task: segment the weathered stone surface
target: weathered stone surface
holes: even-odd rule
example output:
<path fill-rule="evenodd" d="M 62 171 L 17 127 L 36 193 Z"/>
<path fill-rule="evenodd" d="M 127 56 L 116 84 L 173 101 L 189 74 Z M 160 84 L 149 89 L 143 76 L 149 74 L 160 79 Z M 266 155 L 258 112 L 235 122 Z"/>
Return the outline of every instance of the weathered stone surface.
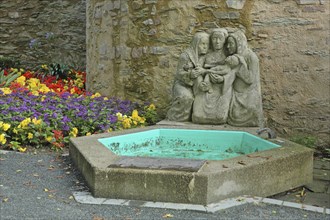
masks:
<path fill-rule="evenodd" d="M 142 157 L 121 157 L 119 160 L 113 163 L 108 166 L 110 168 L 123 168 L 144 169 L 148 169 L 171 170 L 186 171 L 193 172 L 197 172 L 203 165 L 206 161 L 202 160 L 198 160 L 176 159 L 162 158 Z"/>
<path fill-rule="evenodd" d="M 301 10 L 304 12 L 325 12 L 325 10 L 324 6 L 320 6 L 322 5 L 318 6 L 306 6 Z"/>
<path fill-rule="evenodd" d="M 10 57 L 20 60 L 20 64 L 30 66 L 39 65 L 43 63 L 47 64 L 55 62 L 81 67 L 85 66 L 85 23 L 86 19 L 85 0 L 81 1 L 69 1 L 55 0 L 50 2 L 34 0 L 29 1 L 17 0 L 2 0 L 0 10 L 0 32 L 5 33 L 10 36 L 0 36 L 0 56 L 4 55 Z M 53 33 L 52 38 L 47 38 L 47 33 Z M 40 44 L 32 45 L 34 40 Z"/>
<path fill-rule="evenodd" d="M 227 7 L 235 9 L 242 9 L 244 6 L 246 0 L 228 0 L 226 1 Z"/>
<path fill-rule="evenodd" d="M 297 3 L 301 5 L 310 4 L 318 4 L 319 2 L 319 0 L 296 0 Z"/>
<path fill-rule="evenodd" d="M 239 12 L 231 11 L 233 12 L 226 12 L 217 11 L 213 12 L 213 15 L 218 19 L 238 19 L 240 16 Z"/>

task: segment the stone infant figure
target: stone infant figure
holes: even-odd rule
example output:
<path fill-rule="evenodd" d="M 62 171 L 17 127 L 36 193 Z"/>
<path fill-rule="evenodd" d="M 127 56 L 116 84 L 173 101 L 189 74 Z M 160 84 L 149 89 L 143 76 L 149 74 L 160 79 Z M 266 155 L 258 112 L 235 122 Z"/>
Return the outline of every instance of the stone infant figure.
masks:
<path fill-rule="evenodd" d="M 233 55 L 231 55 L 226 58 L 224 62 L 224 65 L 220 65 L 210 68 L 204 77 L 200 75 L 198 80 L 197 81 L 199 84 L 200 89 L 205 92 L 211 93 L 212 91 L 211 86 L 211 82 L 216 83 L 222 83 L 224 80 L 224 75 L 225 75 L 229 74 L 233 76 L 227 79 L 232 82 L 230 83 L 225 82 L 227 83 L 225 84 L 230 84 L 234 81 L 235 77 L 232 70 L 239 65 L 239 60 L 237 56 Z"/>

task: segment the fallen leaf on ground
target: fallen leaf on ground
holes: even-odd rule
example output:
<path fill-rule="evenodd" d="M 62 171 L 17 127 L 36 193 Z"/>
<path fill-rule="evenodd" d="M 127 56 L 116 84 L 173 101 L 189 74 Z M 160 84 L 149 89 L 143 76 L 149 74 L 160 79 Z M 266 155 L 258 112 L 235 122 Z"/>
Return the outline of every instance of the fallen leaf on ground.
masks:
<path fill-rule="evenodd" d="M 16 170 L 16 173 L 22 172 L 22 170 Z"/>
<path fill-rule="evenodd" d="M 46 188 L 45 187 L 44 192 L 48 192 L 50 191 Z"/>
<path fill-rule="evenodd" d="M 48 169 L 48 170 L 52 170 L 56 168 L 52 165 L 50 165 Z"/>
<path fill-rule="evenodd" d="M 243 161 L 238 161 L 238 164 L 245 165 L 247 164 Z"/>
<path fill-rule="evenodd" d="M 163 218 L 171 218 L 175 217 L 171 214 L 167 214 L 163 215 Z"/>
<path fill-rule="evenodd" d="M 8 202 L 9 198 L 5 198 L 4 197 L 3 202 Z"/>

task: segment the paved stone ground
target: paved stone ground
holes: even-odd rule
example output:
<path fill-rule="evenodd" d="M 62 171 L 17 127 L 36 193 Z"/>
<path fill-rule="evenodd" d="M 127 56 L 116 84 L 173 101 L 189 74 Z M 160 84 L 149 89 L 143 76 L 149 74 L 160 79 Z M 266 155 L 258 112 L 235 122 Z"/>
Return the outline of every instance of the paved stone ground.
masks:
<path fill-rule="evenodd" d="M 319 158 L 314 158 L 314 162 L 313 181 L 311 184 L 286 192 L 273 196 L 272 198 L 291 202 L 302 203 L 315 206 L 322 207 L 330 208 L 330 159 L 328 158 L 323 159 Z"/>
<path fill-rule="evenodd" d="M 300 219 L 330 219 L 330 215 L 294 208 L 262 203 L 256 204 L 250 203 L 226 209 L 213 213 L 209 213 L 194 211 L 151 208 L 144 208 L 133 206 L 99 205 L 82 204 L 75 201 L 73 195 L 73 191 L 88 191 L 82 178 L 79 172 L 75 170 L 68 155 L 54 154 L 54 152 L 44 151 L 39 150 L 35 153 L 24 154 L 12 152 L 6 153 L 0 152 L 0 220 L 15 219 L 69 219 L 89 219 L 94 220 L 117 219 L 163 219 L 167 218 L 174 219 Z M 310 201 L 316 205 L 325 203 L 315 197 L 315 201 L 306 199 L 314 192 L 306 191 L 305 202 Z M 288 195 L 280 195 L 279 199 L 286 199 Z M 289 194 L 295 196 L 296 191 Z M 324 190 L 319 194 L 326 194 Z M 325 182 L 329 179 L 324 180 L 319 180 Z M 325 176 L 322 172 L 320 176 Z M 302 193 L 298 189 L 297 193 Z"/>

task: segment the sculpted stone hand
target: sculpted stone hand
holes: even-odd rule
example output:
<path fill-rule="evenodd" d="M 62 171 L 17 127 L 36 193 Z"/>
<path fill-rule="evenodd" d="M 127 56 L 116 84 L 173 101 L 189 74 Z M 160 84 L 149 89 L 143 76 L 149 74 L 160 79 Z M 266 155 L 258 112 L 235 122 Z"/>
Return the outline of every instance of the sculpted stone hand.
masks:
<path fill-rule="evenodd" d="M 198 77 L 199 76 L 204 76 L 206 72 L 207 71 L 203 68 L 201 67 L 197 67 L 191 71 L 191 78 L 194 79 Z"/>
<path fill-rule="evenodd" d="M 217 73 L 213 73 L 209 74 L 210 79 L 212 83 L 222 83 L 224 81 L 224 77 L 216 72 Z"/>

